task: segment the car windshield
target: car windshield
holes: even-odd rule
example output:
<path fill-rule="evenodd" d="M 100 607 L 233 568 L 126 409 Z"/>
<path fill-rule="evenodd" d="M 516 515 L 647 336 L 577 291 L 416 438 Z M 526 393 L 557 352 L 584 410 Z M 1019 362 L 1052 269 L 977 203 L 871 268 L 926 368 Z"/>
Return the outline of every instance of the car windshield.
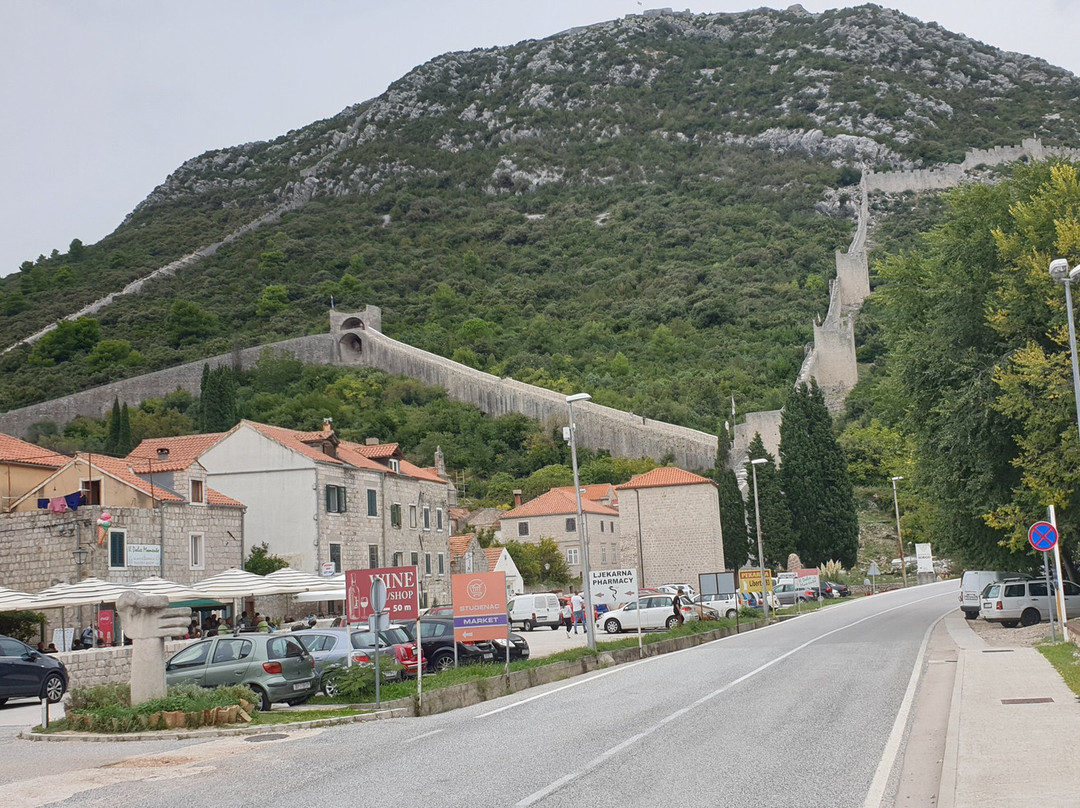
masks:
<path fill-rule="evenodd" d="M 374 637 L 370 631 L 354 631 L 351 636 L 351 644 L 354 649 L 368 649 L 376 647 Z M 384 647 L 388 644 L 384 640 L 379 643 L 380 647 Z"/>

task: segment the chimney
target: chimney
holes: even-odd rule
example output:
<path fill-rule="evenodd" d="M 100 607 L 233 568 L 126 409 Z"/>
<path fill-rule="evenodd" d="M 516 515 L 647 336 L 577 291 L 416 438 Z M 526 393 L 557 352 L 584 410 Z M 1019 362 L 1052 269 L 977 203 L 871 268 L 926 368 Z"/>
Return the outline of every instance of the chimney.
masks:
<path fill-rule="evenodd" d="M 522 502 L 522 489 L 516 489 L 513 491 L 514 499 L 514 503 L 515 507 L 521 506 Z"/>
<path fill-rule="evenodd" d="M 371 446 L 375 445 L 379 445 L 380 441 L 377 437 L 369 437 L 365 439 L 365 445 Z"/>
<path fill-rule="evenodd" d="M 156 451 L 157 455 L 157 459 L 163 461 L 168 459 L 170 451 L 167 447 L 159 447 Z"/>
<path fill-rule="evenodd" d="M 333 430 L 331 417 L 324 417 L 323 422 L 323 426 L 322 431 L 326 432 L 330 432 Z"/>

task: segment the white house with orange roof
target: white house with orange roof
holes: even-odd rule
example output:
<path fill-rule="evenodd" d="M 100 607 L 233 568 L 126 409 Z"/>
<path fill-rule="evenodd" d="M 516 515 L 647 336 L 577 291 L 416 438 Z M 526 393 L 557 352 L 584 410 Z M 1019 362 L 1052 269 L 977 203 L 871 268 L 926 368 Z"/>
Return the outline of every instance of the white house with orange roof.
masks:
<path fill-rule="evenodd" d="M 571 575 L 581 576 L 580 540 L 577 527 L 577 504 L 574 490 L 571 486 L 553 488 L 547 492 L 504 513 L 501 518 L 501 536 L 503 541 L 511 540 L 537 543 L 546 538 L 554 539 L 565 557 Z M 583 496 L 582 509 L 585 530 L 589 540 L 590 569 L 611 569 L 622 564 L 619 529 L 620 511 L 616 508 Z"/>
<path fill-rule="evenodd" d="M 397 445 L 369 441 L 363 444 L 341 440 L 327 420 L 321 430 L 308 432 L 276 427 L 245 420 L 228 432 L 214 437 L 198 454 L 198 462 L 206 471 L 209 484 L 246 504 L 246 546 L 266 542 L 271 553 L 283 557 L 293 568 L 311 572 L 411 565 L 418 566 L 425 596 L 442 603 L 449 602 L 449 507 L 456 499 L 452 484 L 435 470 L 418 467 L 404 458 Z M 185 438 L 158 438 L 145 440 L 130 456 L 146 459 L 185 452 Z"/>
<path fill-rule="evenodd" d="M 190 471 L 190 480 L 202 474 L 202 486 L 184 485 L 178 492 L 164 474 L 146 478 L 127 460 L 81 452 L 38 482 L 4 513 L 5 551 L 0 567 L 2 585 L 31 592 L 43 590 L 57 581 L 75 581 L 79 574 L 127 584 L 155 574 L 187 585 L 240 564 L 244 525 L 244 504 L 205 486 L 205 472 Z M 77 565 L 72 552 L 79 547 L 87 551 L 84 561 Z M 104 514 L 109 514 L 109 526 L 100 526 Z"/>
<path fill-rule="evenodd" d="M 487 559 L 489 571 L 502 571 L 505 575 L 507 594 L 508 599 L 525 591 L 523 578 L 513 559 L 505 547 L 490 547 L 483 550 Z"/>
<path fill-rule="evenodd" d="M 712 573 L 724 570 L 723 543 L 717 487 L 712 480 L 677 468 L 667 467 L 651 470 L 615 487 L 618 494 L 622 528 L 622 566 L 637 568 L 641 586 L 653 586 L 674 582 L 685 582 L 696 586 L 699 573 Z"/>

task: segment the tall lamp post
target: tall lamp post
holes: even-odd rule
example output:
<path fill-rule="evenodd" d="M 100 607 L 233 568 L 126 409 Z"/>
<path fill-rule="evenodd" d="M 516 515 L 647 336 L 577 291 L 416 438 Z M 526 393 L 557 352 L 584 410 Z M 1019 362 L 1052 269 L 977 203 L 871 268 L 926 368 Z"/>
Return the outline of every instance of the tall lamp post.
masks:
<path fill-rule="evenodd" d="M 763 549 L 760 514 L 756 471 L 756 467 L 768 463 L 767 458 L 751 459 L 751 466 L 753 481 L 757 545 L 759 569 L 762 591 L 762 600 L 766 625 L 769 621 L 769 608 L 767 587 L 765 579 L 763 560 Z"/>
<path fill-rule="evenodd" d="M 893 490 L 894 506 L 897 536 L 903 584 L 904 588 L 907 588 L 906 560 L 901 535 L 900 518 L 898 506 L 897 489 L 897 482 L 903 480 L 903 476 L 893 476 L 891 480 Z"/>
<path fill-rule="evenodd" d="M 1080 276 L 1080 264 L 1070 271 L 1067 259 L 1054 259 L 1049 266 L 1049 274 L 1054 281 L 1063 283 L 1065 290 L 1068 328 L 1075 403 L 1077 414 L 1078 431 L 1080 429 L 1080 373 L 1078 369 L 1077 350 L 1071 294 L 1071 283 Z M 1059 607 L 1059 613 L 1064 626 L 1065 613 L 1064 595 L 1060 590 L 1058 595 Z M 1059 545 L 1054 548 L 1058 579 L 1062 581 L 1061 574 Z"/>
<path fill-rule="evenodd" d="M 77 575 L 76 584 L 82 581 L 82 574 L 81 569 L 87 558 L 89 551 L 81 545 L 81 535 L 77 534 L 77 546 L 72 552 L 72 556 L 77 568 Z M 80 604 L 78 611 L 79 632 L 83 631 L 83 614 L 82 607 Z M 76 633 L 76 637 L 80 636 Z"/>
<path fill-rule="evenodd" d="M 591 400 L 591 396 L 585 392 L 566 397 L 569 416 L 569 441 L 571 449 L 573 478 L 576 499 L 577 523 L 581 560 L 581 574 L 585 605 L 585 627 L 588 646 L 592 651 L 596 651 L 596 645 L 592 598 L 589 584 L 590 580 L 590 569 L 587 538 L 584 529 L 581 493 L 576 452 L 576 439 L 573 406 L 575 402 Z"/>

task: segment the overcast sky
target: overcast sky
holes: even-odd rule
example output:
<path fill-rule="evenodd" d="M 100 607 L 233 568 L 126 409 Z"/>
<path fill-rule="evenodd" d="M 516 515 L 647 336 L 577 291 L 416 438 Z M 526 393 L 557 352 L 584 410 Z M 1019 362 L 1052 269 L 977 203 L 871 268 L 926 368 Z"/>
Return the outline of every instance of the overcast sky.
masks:
<path fill-rule="evenodd" d="M 320 0 L 313 2 L 283 0 L 0 0 L 0 154 L 4 180 L 0 198 L 0 276 L 17 270 L 21 263 L 56 249 L 64 253 L 74 237 L 90 245 L 111 232 L 134 207 L 184 161 L 207 150 L 273 138 L 377 95 L 416 65 L 445 52 L 511 44 L 661 6 L 648 0 L 473 0 Z M 879 0 L 883 4 L 1002 49 L 1032 54 L 1080 75 L 1080 0 Z M 672 6 L 697 12 L 733 12 L 761 6 L 755 1 L 696 0 Z M 847 4 L 806 1 L 801 4 L 812 13 Z"/>

